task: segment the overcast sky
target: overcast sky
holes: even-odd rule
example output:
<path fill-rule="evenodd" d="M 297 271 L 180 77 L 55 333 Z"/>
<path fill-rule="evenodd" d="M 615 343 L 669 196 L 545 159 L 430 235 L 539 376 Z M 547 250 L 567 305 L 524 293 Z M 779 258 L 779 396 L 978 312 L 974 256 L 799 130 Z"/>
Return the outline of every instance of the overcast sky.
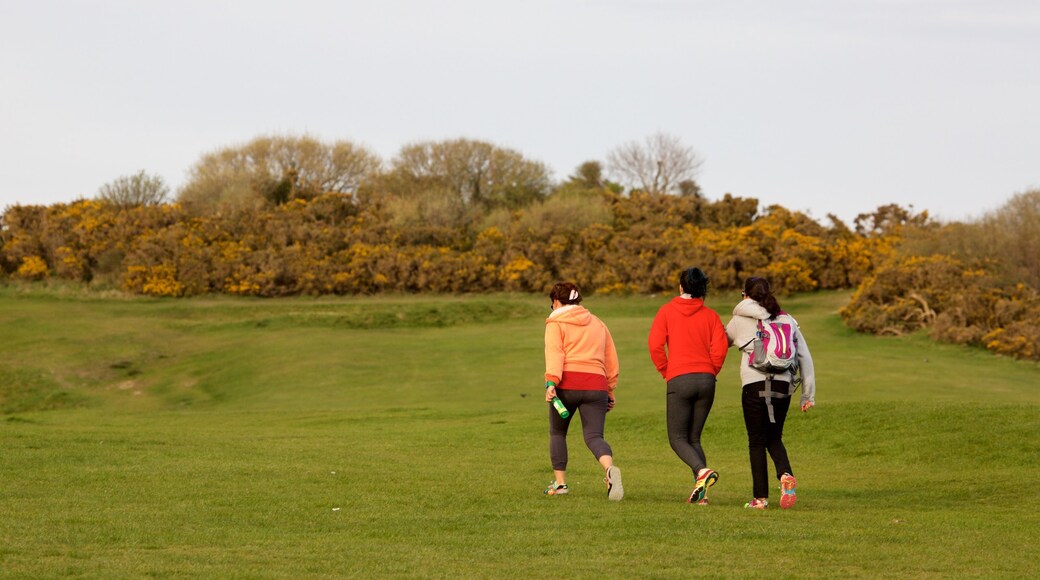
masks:
<path fill-rule="evenodd" d="M 912 206 L 945 220 L 971 219 L 998 207 L 1013 194 L 1040 186 L 1040 3 L 1031 0 L 457 0 L 284 1 L 230 0 L 0 0 L 0 210 L 12 204 L 49 204 L 93 196 L 104 182 L 142 170 L 162 176 L 175 192 L 201 154 L 264 134 L 308 134 L 327 141 L 345 139 L 368 146 L 388 160 L 408 142 L 464 137 L 489 141 L 548 164 L 562 180 L 585 160 L 604 160 L 613 147 L 662 131 L 676 136 L 706 159 L 698 180 L 709 200 L 730 193 L 807 212 L 821 220 L 830 212 L 845 220 L 889 202 Z"/>

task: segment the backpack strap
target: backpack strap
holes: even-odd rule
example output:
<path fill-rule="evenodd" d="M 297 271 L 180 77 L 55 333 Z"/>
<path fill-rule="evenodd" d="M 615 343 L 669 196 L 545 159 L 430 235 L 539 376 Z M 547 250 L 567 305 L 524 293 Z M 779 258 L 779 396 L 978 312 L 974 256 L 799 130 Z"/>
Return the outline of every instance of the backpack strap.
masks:
<path fill-rule="evenodd" d="M 772 375 L 766 375 L 764 390 L 759 392 L 759 396 L 764 398 L 768 413 L 770 423 L 775 423 L 774 411 L 772 403 L 772 398 L 779 396 L 779 394 L 773 392 L 771 387 Z"/>
<path fill-rule="evenodd" d="M 772 399 L 781 399 L 791 397 L 794 391 L 793 388 L 790 393 L 777 392 L 772 390 L 772 380 L 774 375 L 767 374 L 765 380 L 765 385 L 764 389 L 758 393 L 760 397 L 764 397 L 770 423 L 776 423 L 774 413 Z"/>
<path fill-rule="evenodd" d="M 749 345 L 757 338 L 761 338 L 761 335 L 764 331 L 764 327 L 760 318 L 757 321 L 757 331 L 755 335 L 751 339 L 741 346 L 739 350 L 743 351 Z"/>

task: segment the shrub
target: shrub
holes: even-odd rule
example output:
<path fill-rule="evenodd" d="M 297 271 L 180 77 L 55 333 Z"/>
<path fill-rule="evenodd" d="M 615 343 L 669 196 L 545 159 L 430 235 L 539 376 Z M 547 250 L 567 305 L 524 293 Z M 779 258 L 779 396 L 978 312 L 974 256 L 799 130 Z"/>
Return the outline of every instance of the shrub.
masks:
<path fill-rule="evenodd" d="M 983 267 L 969 265 L 948 255 L 906 257 L 883 266 L 857 290 L 850 303 L 839 312 L 849 326 L 859 331 L 881 334 L 901 334 L 927 328 L 932 338 L 948 342 L 978 346 L 1003 354 L 1040 361 L 1040 340 L 1033 331 L 1034 323 L 1040 316 L 1040 295 L 1028 285 L 1002 286 L 996 276 Z"/>
<path fill-rule="evenodd" d="M 38 256 L 29 256 L 22 259 L 22 263 L 15 274 L 20 278 L 28 280 L 40 280 L 48 276 L 49 269 L 45 260 Z"/>

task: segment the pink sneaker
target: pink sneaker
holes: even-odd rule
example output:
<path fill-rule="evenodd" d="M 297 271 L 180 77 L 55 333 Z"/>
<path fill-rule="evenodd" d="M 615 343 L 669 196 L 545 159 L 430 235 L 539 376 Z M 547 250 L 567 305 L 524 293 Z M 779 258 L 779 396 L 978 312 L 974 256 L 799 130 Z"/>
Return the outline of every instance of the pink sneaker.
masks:
<path fill-rule="evenodd" d="M 745 504 L 744 508 L 758 509 L 763 510 L 767 508 L 768 504 L 768 500 L 764 498 L 756 498 Z"/>
<path fill-rule="evenodd" d="M 794 506 L 797 500 L 796 491 L 796 479 L 794 476 L 785 473 L 780 480 L 780 487 L 781 491 L 780 506 L 783 509 L 788 509 Z"/>

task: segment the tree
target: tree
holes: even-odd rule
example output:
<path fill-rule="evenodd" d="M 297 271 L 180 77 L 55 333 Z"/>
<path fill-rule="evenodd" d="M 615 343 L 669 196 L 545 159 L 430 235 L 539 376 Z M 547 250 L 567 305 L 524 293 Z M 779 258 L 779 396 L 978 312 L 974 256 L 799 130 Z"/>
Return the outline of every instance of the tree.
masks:
<path fill-rule="evenodd" d="M 446 141 L 417 143 L 403 147 L 393 162 L 387 185 L 392 192 L 404 195 L 414 195 L 439 189 L 457 197 L 466 207 L 481 207 L 485 209 L 497 207 L 519 208 L 548 194 L 551 184 L 551 172 L 543 163 L 526 159 L 522 154 L 515 150 L 499 147 L 487 142 L 460 138 Z"/>
<path fill-rule="evenodd" d="M 927 210 L 915 214 L 912 205 L 905 208 L 896 204 L 888 204 L 878 207 L 873 213 L 862 213 L 857 215 L 853 222 L 857 234 L 867 237 L 900 234 L 904 228 L 931 227 L 938 225 L 930 219 Z"/>
<path fill-rule="evenodd" d="M 568 182 L 590 188 L 601 188 L 605 186 L 603 165 L 599 161 L 592 160 L 581 163 L 575 171 L 575 174 L 569 177 Z"/>
<path fill-rule="evenodd" d="M 591 160 L 582 163 L 577 167 L 572 175 L 559 185 L 557 191 L 568 191 L 581 190 L 603 192 L 607 192 L 618 195 L 624 193 L 624 186 L 606 179 L 604 166 L 600 161 Z"/>
<path fill-rule="evenodd" d="M 934 228 L 911 228 L 903 232 L 902 250 L 908 255 L 944 254 L 965 260 L 970 263 L 983 262 L 989 264 L 988 268 L 1008 284 L 1022 282 L 1040 290 L 1040 190 L 1032 190 L 1015 195 L 999 208 L 990 212 L 978 220 L 965 223 L 958 222 L 946 223 Z"/>
<path fill-rule="evenodd" d="M 1040 188 L 1017 194 L 1010 199 L 1003 206 L 984 217 L 982 221 L 982 228 L 989 233 L 990 246 L 993 250 L 990 257 L 1004 263 L 1009 277 L 1020 280 L 1030 285 L 1035 289 L 1040 290 Z"/>
<path fill-rule="evenodd" d="M 701 189 L 695 180 L 691 179 L 687 179 L 679 182 L 677 188 L 680 196 L 703 197 Z"/>
<path fill-rule="evenodd" d="M 191 170 L 189 178 L 179 194 L 179 199 L 188 206 L 210 210 L 226 207 L 254 207 L 266 205 L 279 205 L 293 199 L 312 199 L 326 193 L 354 195 L 363 183 L 381 170 L 383 161 L 367 148 L 343 140 L 328 144 L 307 136 L 257 137 L 245 145 L 224 148 L 203 156 Z"/>
<path fill-rule="evenodd" d="M 608 154 L 607 160 L 609 172 L 621 182 L 633 189 L 637 188 L 647 193 L 656 194 L 697 194 L 699 190 L 695 183 L 689 184 L 698 173 L 703 161 L 691 147 L 684 146 L 677 137 L 661 133 L 657 133 L 646 138 L 643 144 L 633 141 L 617 147 Z"/>
<path fill-rule="evenodd" d="M 169 189 L 160 175 L 149 175 L 142 170 L 136 174 L 120 177 L 100 187 L 97 194 L 96 198 L 120 207 L 135 207 L 147 205 L 159 205 L 165 202 L 169 195 Z"/>

